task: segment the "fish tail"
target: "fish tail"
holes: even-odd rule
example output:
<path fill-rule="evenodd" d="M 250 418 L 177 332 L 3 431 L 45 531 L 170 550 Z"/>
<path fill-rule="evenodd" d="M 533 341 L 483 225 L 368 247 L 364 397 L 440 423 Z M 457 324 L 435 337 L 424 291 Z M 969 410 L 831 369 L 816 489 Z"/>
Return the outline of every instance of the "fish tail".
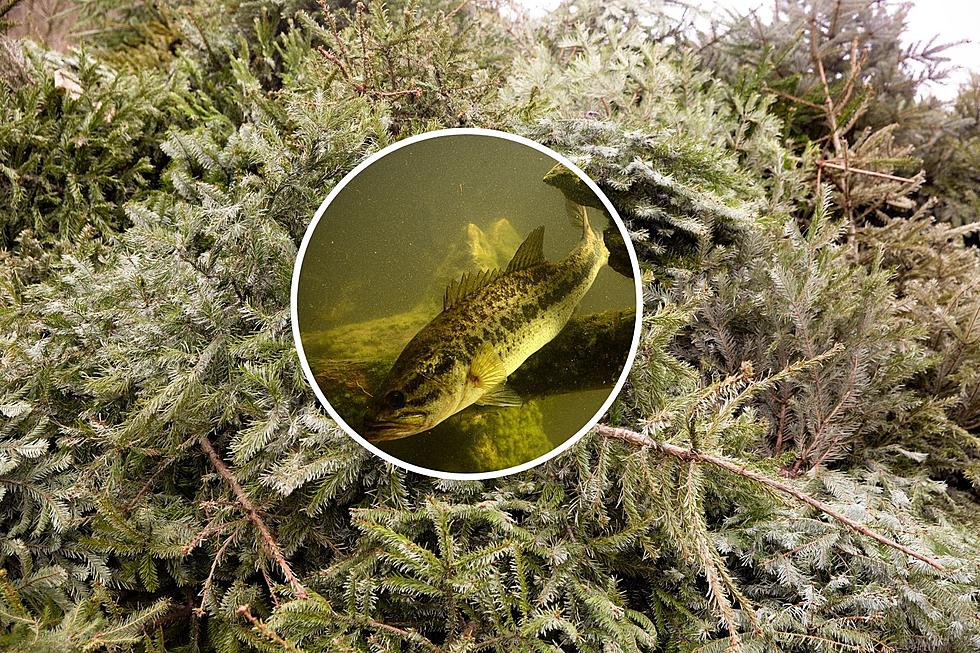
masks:
<path fill-rule="evenodd" d="M 590 239 L 596 237 L 594 232 L 591 227 L 585 207 L 566 199 L 566 210 L 570 220 L 573 225 L 582 229 L 582 235 L 583 239 Z"/>
<path fill-rule="evenodd" d="M 579 248 L 584 248 L 584 251 L 593 251 L 602 264 L 608 262 L 609 252 L 604 241 L 603 235 L 593 230 L 590 223 L 585 207 L 566 199 L 566 210 L 569 217 L 573 224 L 582 229 L 582 240 L 580 241 Z"/>

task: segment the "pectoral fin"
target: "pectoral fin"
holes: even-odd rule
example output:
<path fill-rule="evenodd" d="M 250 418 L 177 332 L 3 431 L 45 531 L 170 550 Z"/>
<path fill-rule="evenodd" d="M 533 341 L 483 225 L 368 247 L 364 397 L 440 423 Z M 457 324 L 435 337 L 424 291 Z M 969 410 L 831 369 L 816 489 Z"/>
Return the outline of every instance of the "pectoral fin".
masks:
<path fill-rule="evenodd" d="M 479 399 L 475 402 L 477 405 L 510 407 L 523 405 L 523 400 L 519 395 L 503 383 L 499 385 L 487 392 Z"/>
<path fill-rule="evenodd" d="M 468 378 L 468 382 L 480 389 L 489 390 L 503 384 L 506 379 L 506 373 L 502 361 L 490 345 L 485 343 L 478 349 L 471 362 Z"/>

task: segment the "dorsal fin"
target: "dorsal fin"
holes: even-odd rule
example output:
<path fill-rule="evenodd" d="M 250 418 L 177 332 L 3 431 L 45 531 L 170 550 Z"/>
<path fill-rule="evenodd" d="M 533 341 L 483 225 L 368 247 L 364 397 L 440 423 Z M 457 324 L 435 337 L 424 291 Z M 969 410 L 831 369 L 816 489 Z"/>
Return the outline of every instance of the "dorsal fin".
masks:
<path fill-rule="evenodd" d="M 531 232 L 519 247 L 506 269 L 508 273 L 528 267 L 544 260 L 543 247 L 544 226 L 540 226 Z"/>
<path fill-rule="evenodd" d="M 459 279 L 450 283 L 445 292 L 443 309 L 445 310 L 454 305 L 491 282 L 500 274 L 500 270 L 496 269 L 490 269 L 477 272 L 464 273 Z"/>

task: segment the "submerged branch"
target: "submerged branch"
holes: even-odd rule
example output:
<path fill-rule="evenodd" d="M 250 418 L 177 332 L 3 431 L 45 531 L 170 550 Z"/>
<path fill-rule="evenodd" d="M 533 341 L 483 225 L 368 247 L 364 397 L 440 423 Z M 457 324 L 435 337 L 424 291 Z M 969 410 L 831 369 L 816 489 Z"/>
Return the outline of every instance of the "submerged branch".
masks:
<path fill-rule="evenodd" d="M 624 368 L 632 340 L 636 321 L 635 310 L 603 312 L 572 319 L 558 335 L 511 375 L 508 383 L 524 398 L 539 397 L 577 391 L 606 388 L 614 386 Z"/>
<path fill-rule="evenodd" d="M 835 510 L 827 504 L 807 494 L 793 486 L 750 469 L 745 465 L 726 457 L 693 450 L 655 440 L 643 434 L 626 429 L 599 424 L 595 429 L 600 435 L 624 440 L 643 447 L 649 447 L 663 453 L 688 462 L 692 461 L 710 464 L 742 477 L 747 478 L 809 505 L 857 532 L 923 562 L 940 571 L 947 571 L 940 563 L 912 549 L 876 532 Z"/>

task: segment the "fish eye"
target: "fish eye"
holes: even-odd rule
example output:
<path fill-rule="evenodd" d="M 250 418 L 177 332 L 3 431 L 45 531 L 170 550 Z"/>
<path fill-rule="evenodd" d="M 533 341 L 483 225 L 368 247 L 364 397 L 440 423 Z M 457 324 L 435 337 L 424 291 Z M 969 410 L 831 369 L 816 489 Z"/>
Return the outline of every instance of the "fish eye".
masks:
<path fill-rule="evenodd" d="M 395 390 L 388 392 L 385 396 L 385 402 L 390 406 L 394 408 L 401 408 L 405 406 L 406 402 L 405 395 L 400 391 Z"/>

